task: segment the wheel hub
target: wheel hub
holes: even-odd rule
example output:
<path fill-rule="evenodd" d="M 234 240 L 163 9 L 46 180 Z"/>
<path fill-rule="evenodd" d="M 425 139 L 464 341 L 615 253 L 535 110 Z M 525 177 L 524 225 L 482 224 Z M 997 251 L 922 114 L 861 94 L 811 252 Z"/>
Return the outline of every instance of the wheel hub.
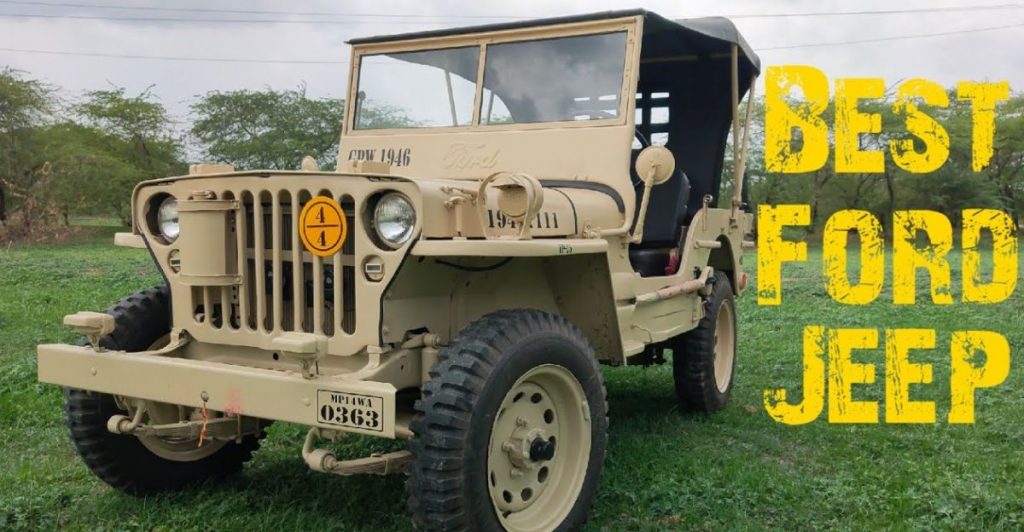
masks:
<path fill-rule="evenodd" d="M 488 458 L 488 486 L 493 504 L 504 527 L 511 530 L 542 530 L 551 528 L 544 523 L 559 522 L 558 515 L 568 512 L 578 493 L 585 475 L 590 445 L 590 419 L 583 413 L 588 410 L 582 388 L 570 372 L 558 366 L 540 366 L 528 372 L 513 385 L 502 402 L 494 421 Z"/>
<path fill-rule="evenodd" d="M 524 424 L 514 431 L 502 446 L 502 450 L 507 454 L 510 465 L 522 469 L 536 469 L 538 461 L 551 460 L 554 454 L 554 444 L 548 441 L 544 429 L 529 427 L 525 419 L 520 418 Z"/>

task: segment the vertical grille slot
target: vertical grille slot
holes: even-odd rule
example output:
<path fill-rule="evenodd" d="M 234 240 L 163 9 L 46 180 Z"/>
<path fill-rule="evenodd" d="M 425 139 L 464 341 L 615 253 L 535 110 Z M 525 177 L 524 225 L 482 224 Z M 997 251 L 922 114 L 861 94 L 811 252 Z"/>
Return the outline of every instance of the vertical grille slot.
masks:
<path fill-rule="evenodd" d="M 263 203 L 266 193 L 261 191 L 252 196 L 253 200 L 253 245 L 246 247 L 246 251 L 253 250 L 254 270 L 254 276 L 251 281 L 250 285 L 255 294 L 256 308 L 250 323 L 250 327 L 261 332 L 266 332 L 267 295 L 264 289 L 266 278 L 266 233 L 265 214 Z"/>
<path fill-rule="evenodd" d="M 292 281 L 291 300 L 292 311 L 291 322 L 287 325 L 287 330 L 298 331 L 305 331 L 303 322 L 305 306 L 304 299 L 305 292 L 304 287 L 304 263 L 302 254 L 304 247 L 297 241 L 298 225 L 300 210 L 300 205 L 302 193 L 298 193 L 291 197 L 290 206 L 290 214 L 287 233 L 291 250 L 290 262 L 291 266 L 289 273 Z"/>
<path fill-rule="evenodd" d="M 247 207 L 247 201 L 251 202 L 252 194 L 246 191 L 237 195 L 242 207 L 236 213 L 235 226 L 238 252 L 238 270 L 242 280 L 241 285 L 237 288 L 236 329 L 245 328 L 252 330 L 250 302 L 249 296 L 250 292 L 249 288 L 252 283 L 253 275 L 250 269 L 250 260 L 247 255 L 248 245 L 248 237 L 252 222 L 251 214 Z"/>
<path fill-rule="evenodd" d="M 341 331 L 352 332 L 343 328 L 343 317 L 344 313 L 343 296 L 344 290 L 343 273 L 344 269 L 343 260 L 344 255 L 351 256 L 351 250 L 346 250 L 350 243 L 344 242 L 342 253 L 336 254 L 333 258 L 333 267 L 330 272 L 332 281 L 332 310 L 330 318 L 331 328 L 331 332 Z M 351 232 L 353 229 L 350 223 L 347 228 Z M 343 210 L 345 207 L 344 202 L 342 204 Z M 352 241 L 351 236 L 347 240 Z"/>
<path fill-rule="evenodd" d="M 355 269 L 360 261 L 356 260 L 356 254 L 354 232 L 356 228 L 356 204 L 354 198 L 348 195 L 342 195 L 336 198 L 346 216 L 347 227 L 350 235 L 343 244 L 340 255 L 348 258 L 349 265 L 343 264 L 340 269 L 342 273 L 340 283 L 335 283 L 342 288 L 342 294 L 335 301 L 342 319 L 341 330 L 348 334 L 354 334 L 356 325 L 355 302 Z"/>
<path fill-rule="evenodd" d="M 220 292 L 220 311 L 221 322 L 215 325 L 221 328 L 238 329 L 240 321 L 238 314 L 238 308 L 234 303 L 238 287 L 234 286 L 223 286 L 217 287 Z M 237 222 L 237 211 L 235 216 L 229 217 L 228 222 L 229 232 L 234 235 L 237 243 L 237 233 L 239 229 Z M 232 200 L 236 198 L 232 192 L 228 191 L 222 193 L 221 198 Z M 238 274 L 244 276 L 244 270 L 238 266 Z M 244 253 L 240 252 L 237 254 L 241 257 Z M 238 246 L 239 251 L 245 248 Z"/>
<path fill-rule="evenodd" d="M 268 317 L 266 329 L 273 331 L 284 330 L 281 318 L 283 311 L 283 290 L 284 276 L 282 254 L 283 241 L 282 236 L 283 211 L 281 202 L 288 193 L 282 191 L 274 194 L 271 209 L 271 250 L 272 262 L 269 276 L 272 287 L 271 291 L 272 297 L 272 315 Z"/>

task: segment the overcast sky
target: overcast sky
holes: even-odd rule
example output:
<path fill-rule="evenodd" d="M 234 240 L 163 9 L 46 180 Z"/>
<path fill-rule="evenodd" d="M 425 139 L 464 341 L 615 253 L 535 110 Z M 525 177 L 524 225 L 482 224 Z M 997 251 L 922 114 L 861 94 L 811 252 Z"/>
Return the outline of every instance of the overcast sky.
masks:
<path fill-rule="evenodd" d="M 719 0 L 623 2 L 614 0 L 522 0 L 518 2 L 487 2 L 479 0 L 367 0 L 329 1 L 305 0 L 179 0 L 26 0 L 17 2 L 0 0 L 0 48 L 107 54 L 321 61 L 346 61 L 350 53 L 345 41 L 355 37 L 502 21 L 511 17 L 530 18 L 636 7 L 643 7 L 670 17 L 910 9 L 974 6 L 968 11 L 836 17 L 738 18 L 734 21 L 766 65 L 807 64 L 822 68 L 830 77 L 884 77 L 888 85 L 904 78 L 925 77 L 948 85 L 960 80 L 1008 80 L 1016 92 L 1024 88 L 1024 3 L 1013 9 L 987 9 L 983 6 L 1006 5 L 1005 0 L 944 1 L 914 0 L 905 2 L 876 0 L 846 1 L 796 0 L 753 1 Z M 7 65 L 62 87 L 70 97 L 89 89 L 125 86 L 132 94 L 150 86 L 177 119 L 186 117 L 193 97 L 211 90 L 290 88 L 304 82 L 310 95 L 341 97 L 345 91 L 347 64 L 259 64 L 107 58 L 32 54 L 0 50 L 0 66 Z M 1016 25 L 1007 29 L 909 40 L 777 50 L 772 47 L 945 32 Z M 349 16 L 236 14 L 71 7 L 67 4 L 264 11 L 341 13 Z M 211 22 L 97 20 L 90 17 L 207 19 Z M 211 20 L 226 19 L 315 21 L 331 23 L 225 23 Z M 14 13 L 48 15 L 44 18 L 13 17 Z"/>

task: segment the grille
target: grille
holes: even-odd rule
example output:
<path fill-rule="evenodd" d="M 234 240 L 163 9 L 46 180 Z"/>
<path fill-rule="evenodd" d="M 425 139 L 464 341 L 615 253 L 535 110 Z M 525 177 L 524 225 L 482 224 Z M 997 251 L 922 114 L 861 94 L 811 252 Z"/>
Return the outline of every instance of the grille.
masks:
<path fill-rule="evenodd" d="M 225 192 L 221 198 L 238 200 L 241 206 L 227 222 L 234 237 L 241 285 L 219 287 L 215 286 L 192 287 L 193 317 L 197 323 L 218 330 L 246 331 L 273 334 L 284 332 L 308 332 L 330 337 L 353 334 L 356 326 L 355 299 L 355 222 L 356 202 L 351 195 L 301 189 L 297 190 L 245 190 Z M 341 205 L 346 215 L 349 235 L 339 253 L 324 259 L 305 250 L 299 239 L 296 223 L 302 208 L 314 195 L 332 197 Z"/>

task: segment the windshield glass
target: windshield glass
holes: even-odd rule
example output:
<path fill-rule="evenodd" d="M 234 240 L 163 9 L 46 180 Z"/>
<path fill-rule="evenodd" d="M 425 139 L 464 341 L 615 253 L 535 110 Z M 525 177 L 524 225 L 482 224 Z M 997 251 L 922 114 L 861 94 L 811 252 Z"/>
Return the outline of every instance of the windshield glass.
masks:
<path fill-rule="evenodd" d="M 417 127 L 421 128 L 471 125 L 479 60 L 479 46 L 467 47 L 387 54 L 366 55 L 361 58 L 356 106 L 355 129 L 383 129 Z"/>
<path fill-rule="evenodd" d="M 607 119 L 618 117 L 620 105 L 626 52 L 626 32 L 601 34 L 496 44 L 487 47 L 481 115 L 481 124 L 498 124 Z"/>

